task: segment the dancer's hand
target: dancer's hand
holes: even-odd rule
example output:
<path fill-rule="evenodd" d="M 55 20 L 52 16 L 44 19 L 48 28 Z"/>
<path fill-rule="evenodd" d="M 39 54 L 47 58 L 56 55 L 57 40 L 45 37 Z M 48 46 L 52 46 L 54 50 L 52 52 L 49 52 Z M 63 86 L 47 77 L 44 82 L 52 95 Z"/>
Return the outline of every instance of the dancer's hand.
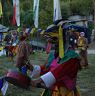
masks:
<path fill-rule="evenodd" d="M 25 66 L 29 69 L 28 70 L 32 71 L 33 69 L 33 65 L 32 64 L 28 64 Z"/>
<path fill-rule="evenodd" d="M 46 87 L 42 79 L 41 78 L 37 78 L 39 79 L 31 80 L 31 83 L 32 87 Z"/>

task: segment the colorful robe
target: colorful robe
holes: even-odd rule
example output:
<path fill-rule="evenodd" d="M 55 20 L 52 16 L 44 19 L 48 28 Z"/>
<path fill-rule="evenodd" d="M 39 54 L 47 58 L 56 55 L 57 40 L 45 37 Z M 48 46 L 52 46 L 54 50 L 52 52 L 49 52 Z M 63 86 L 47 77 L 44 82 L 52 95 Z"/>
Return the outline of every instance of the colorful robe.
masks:
<path fill-rule="evenodd" d="M 49 90 L 45 90 L 43 94 L 41 95 L 44 96 L 79 96 L 79 94 L 76 88 L 76 85 L 77 73 L 80 67 L 80 60 L 77 54 L 78 53 L 76 53 L 72 51 L 68 51 L 66 55 L 65 53 L 65 57 L 59 61 L 59 64 L 58 62 L 58 58 L 54 59 L 51 64 L 49 68 L 46 71 L 45 68 L 47 68 L 43 65 L 38 68 L 40 71 L 38 73 L 40 72 L 41 77 L 40 78 L 42 79 L 46 86 L 47 87 L 52 89 L 51 91 Z M 35 72 L 36 74 L 36 71 Z"/>
<path fill-rule="evenodd" d="M 16 60 L 16 66 L 20 68 L 20 67 L 24 66 L 27 62 L 30 54 L 31 53 L 31 49 L 28 43 L 24 40 L 20 42 L 18 46 Z"/>
<path fill-rule="evenodd" d="M 86 68 L 88 65 L 87 52 L 88 41 L 87 40 L 85 37 L 80 37 L 78 41 L 78 46 L 79 52 L 81 59 L 81 66 L 82 68 Z"/>

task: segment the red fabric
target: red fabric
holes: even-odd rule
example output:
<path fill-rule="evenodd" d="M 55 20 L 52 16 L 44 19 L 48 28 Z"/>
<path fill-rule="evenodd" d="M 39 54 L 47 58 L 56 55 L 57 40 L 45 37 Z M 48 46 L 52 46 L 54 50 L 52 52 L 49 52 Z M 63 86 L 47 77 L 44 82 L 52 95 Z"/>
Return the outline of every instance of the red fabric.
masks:
<path fill-rule="evenodd" d="M 47 53 L 49 53 L 51 49 L 51 45 L 53 45 L 49 42 L 48 42 L 46 50 Z"/>
<path fill-rule="evenodd" d="M 20 39 L 20 41 L 24 41 L 26 38 L 26 36 L 21 36 Z"/>
<path fill-rule="evenodd" d="M 75 58 L 69 60 L 63 64 L 61 64 L 56 68 L 53 70 L 51 70 L 51 71 L 55 77 L 56 79 L 57 81 L 59 77 L 60 78 L 61 78 L 66 75 L 72 78 L 75 78 L 76 77 L 79 66 L 78 62 L 79 64 L 79 59 Z"/>
<path fill-rule="evenodd" d="M 42 75 L 49 71 L 49 67 L 48 69 L 44 66 L 46 65 L 41 65 L 40 68 L 41 68 L 41 72 L 40 75 Z"/>
<path fill-rule="evenodd" d="M 60 87 L 61 86 L 65 86 L 67 89 L 72 90 L 76 87 L 76 85 L 77 73 L 80 68 L 80 59 L 76 58 L 73 58 L 71 59 L 66 62 L 62 64 L 58 64 L 58 66 L 54 68 L 50 68 L 46 69 L 45 65 L 42 65 L 40 66 L 41 70 L 41 75 L 42 75 L 48 72 L 48 71 L 52 72 L 52 73 L 54 76 L 56 80 L 55 86 L 56 85 Z"/>
<path fill-rule="evenodd" d="M 16 25 L 16 3 L 13 7 L 13 15 L 12 24 L 15 25 Z"/>
<path fill-rule="evenodd" d="M 13 51 L 14 47 L 15 46 L 8 46 L 9 51 Z"/>
<path fill-rule="evenodd" d="M 64 84 L 67 88 L 72 90 L 76 85 L 76 83 L 77 73 L 79 69 L 79 64 L 80 66 L 79 61 L 79 59 L 75 58 L 69 60 L 63 64 L 61 64 L 56 68 L 52 70 L 51 71 L 54 76 L 56 80 L 56 84 L 60 86 L 64 86 Z"/>

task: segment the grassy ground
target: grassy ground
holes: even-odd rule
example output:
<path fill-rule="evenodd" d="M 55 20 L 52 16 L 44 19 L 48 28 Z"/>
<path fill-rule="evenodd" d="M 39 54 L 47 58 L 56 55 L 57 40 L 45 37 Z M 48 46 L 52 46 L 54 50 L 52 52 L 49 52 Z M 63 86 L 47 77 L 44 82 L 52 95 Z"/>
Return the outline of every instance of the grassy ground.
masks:
<path fill-rule="evenodd" d="M 89 49 L 95 49 L 95 41 L 92 41 L 89 45 Z"/>
<path fill-rule="evenodd" d="M 81 96 L 95 96 L 95 79 L 94 81 L 95 77 L 95 55 L 88 55 L 89 59 L 88 57 L 89 63 L 89 68 L 87 69 L 81 70 L 78 75 L 77 86 L 78 84 L 81 94 Z M 32 88 L 28 90 L 22 89 L 17 87 L 10 84 L 9 85 L 9 86 L 6 96 L 40 96 L 40 95 L 42 91 L 42 89 L 41 89 L 35 88 L 37 89 Z M 8 59 L 10 58 L 4 57 L 0 57 L 0 76 L 3 76 L 8 69 L 15 69 L 15 65 L 14 67 L 15 62 L 12 62 Z M 47 56 L 46 55 L 46 54 L 39 52 L 40 53 L 33 54 L 31 57 L 31 62 L 34 64 L 43 64 L 43 63 L 45 60 Z"/>
<path fill-rule="evenodd" d="M 34 88 L 28 89 L 29 90 L 19 88 L 11 84 L 9 84 L 9 86 L 6 96 L 40 96 L 40 94 L 41 94 L 43 89 L 36 88 L 35 90 Z M 6 71 L 10 69 L 15 70 L 16 70 L 15 65 L 15 61 L 13 62 L 10 61 L 10 59 L 4 56 L 3 56 L 1 57 L 0 58 L 0 76 L 3 76 L 6 72 Z M 44 63 L 46 56 L 47 55 L 40 52 L 38 53 L 36 53 L 30 56 L 32 64 L 38 64 L 39 65 Z"/>
<path fill-rule="evenodd" d="M 89 68 L 87 69 L 85 69 L 79 72 L 78 76 L 78 80 L 77 80 L 79 88 L 80 88 L 81 96 L 95 96 L 95 55 L 88 55 L 89 64 Z"/>

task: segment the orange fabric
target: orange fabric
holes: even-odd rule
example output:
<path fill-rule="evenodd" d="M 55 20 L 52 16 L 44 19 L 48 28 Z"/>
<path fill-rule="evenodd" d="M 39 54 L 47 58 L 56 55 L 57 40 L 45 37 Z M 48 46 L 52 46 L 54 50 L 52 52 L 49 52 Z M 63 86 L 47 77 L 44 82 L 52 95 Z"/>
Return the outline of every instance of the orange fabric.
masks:
<path fill-rule="evenodd" d="M 17 68 L 19 65 L 19 67 L 25 65 L 25 63 L 28 59 L 29 56 L 31 52 L 30 53 L 31 49 L 29 45 L 26 41 L 21 41 L 18 46 L 16 60 L 16 64 Z"/>
<path fill-rule="evenodd" d="M 71 91 L 65 88 L 66 87 L 62 87 L 58 88 L 57 85 L 52 93 L 52 96 L 80 96 L 80 92 L 76 89 L 76 92 L 72 91 L 74 90 Z"/>

